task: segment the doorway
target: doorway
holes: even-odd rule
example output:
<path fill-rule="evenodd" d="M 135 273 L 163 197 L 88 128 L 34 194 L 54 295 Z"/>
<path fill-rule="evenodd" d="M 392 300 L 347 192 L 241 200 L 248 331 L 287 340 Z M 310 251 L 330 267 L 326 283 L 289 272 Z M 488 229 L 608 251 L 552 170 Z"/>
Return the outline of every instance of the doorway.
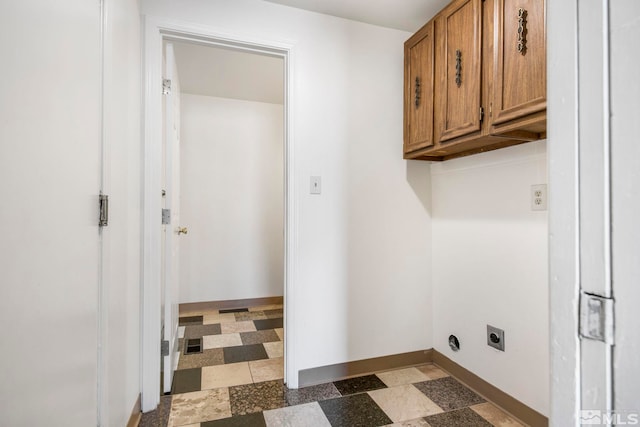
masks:
<path fill-rule="evenodd" d="M 283 124 L 283 58 L 185 42 L 171 42 L 175 55 L 181 90 L 180 97 L 181 132 L 180 155 L 180 220 L 189 232 L 181 238 L 180 257 L 180 303 L 241 300 L 282 296 L 284 279 L 283 238 L 284 187 Z"/>
<path fill-rule="evenodd" d="M 292 244 L 295 240 L 293 187 L 292 178 L 293 162 L 289 112 L 291 93 L 289 81 L 291 62 L 291 47 L 276 43 L 235 38 L 211 32 L 147 18 L 145 42 L 145 144 L 144 229 L 143 323 L 142 406 L 143 412 L 155 409 L 159 401 L 160 350 L 157 343 L 161 340 L 161 306 L 168 303 L 162 288 L 162 241 L 160 216 L 156 213 L 162 209 L 162 176 L 163 170 L 162 145 L 157 142 L 162 141 L 162 92 L 151 89 L 162 87 L 163 48 L 165 43 L 203 49 L 217 49 L 221 51 L 257 55 L 268 58 L 277 58 L 282 64 L 281 116 L 279 126 L 283 143 L 281 157 L 281 226 L 278 231 L 282 240 L 281 283 L 280 287 L 284 292 L 284 303 L 285 330 L 292 323 L 291 310 L 289 306 L 293 277 Z M 297 386 L 297 375 L 291 376 L 288 372 L 294 372 L 290 358 L 292 342 L 288 334 L 284 351 L 285 369 L 284 380 L 293 386 Z M 188 209 L 181 208 L 183 217 L 180 226 L 187 226 L 191 236 L 196 235 L 192 225 L 187 223 Z M 202 270 L 201 266 L 185 270 L 184 273 Z M 194 294 L 184 301 L 204 298 Z M 278 260 L 269 259 L 267 264 L 274 265 Z M 190 94 L 186 98 L 195 98 L 203 96 Z M 191 197 L 191 203 L 197 203 L 197 197 Z M 196 220 L 198 224 L 207 224 L 207 221 Z M 240 293 L 233 299 L 243 299 Z M 227 187 L 233 187 L 233 183 L 226 182 Z M 172 329 L 173 337 L 179 332 Z M 203 251 L 197 250 L 198 256 L 202 255 Z M 207 70 L 200 70 L 205 76 Z M 196 287 L 201 290 L 207 287 Z"/>

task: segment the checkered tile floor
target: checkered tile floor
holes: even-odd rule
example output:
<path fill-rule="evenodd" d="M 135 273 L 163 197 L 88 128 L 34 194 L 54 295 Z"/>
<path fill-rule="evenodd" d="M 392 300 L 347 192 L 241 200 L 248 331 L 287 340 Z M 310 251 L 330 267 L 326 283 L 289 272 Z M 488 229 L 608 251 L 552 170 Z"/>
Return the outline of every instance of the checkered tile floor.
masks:
<path fill-rule="evenodd" d="M 426 426 L 436 427 L 445 426 L 468 427 L 495 426 L 514 427 L 522 425 L 434 365 L 426 365 L 362 376 L 290 391 L 283 383 L 283 329 L 282 306 L 265 306 L 234 310 L 205 312 L 200 315 L 180 318 L 181 353 L 177 370 L 174 375 L 172 395 L 163 397 L 158 410 L 143 415 L 140 427 L 247 427 L 260 426 L 327 427 Z M 183 340 L 202 337 L 203 353 L 184 355 Z"/>

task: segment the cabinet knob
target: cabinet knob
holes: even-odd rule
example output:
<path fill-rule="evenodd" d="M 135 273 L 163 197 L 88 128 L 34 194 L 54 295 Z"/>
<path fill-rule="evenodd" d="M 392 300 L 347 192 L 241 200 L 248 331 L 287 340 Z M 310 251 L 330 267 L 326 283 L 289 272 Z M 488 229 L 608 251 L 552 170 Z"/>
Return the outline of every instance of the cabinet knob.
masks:
<path fill-rule="evenodd" d="M 177 232 L 178 235 L 185 234 L 189 233 L 187 227 L 178 227 Z"/>

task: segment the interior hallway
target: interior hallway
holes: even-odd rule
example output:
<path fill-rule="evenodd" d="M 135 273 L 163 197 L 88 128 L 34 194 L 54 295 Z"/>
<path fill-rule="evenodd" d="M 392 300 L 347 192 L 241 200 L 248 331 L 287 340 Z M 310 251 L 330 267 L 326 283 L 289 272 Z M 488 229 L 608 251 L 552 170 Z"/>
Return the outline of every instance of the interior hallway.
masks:
<path fill-rule="evenodd" d="M 180 427 L 283 426 L 308 427 L 443 426 L 483 427 L 488 426 L 513 427 L 523 425 L 434 365 L 430 364 L 360 376 L 293 390 L 288 389 L 283 383 L 283 305 L 269 305 L 226 310 L 211 310 L 183 315 L 180 319 L 180 359 L 174 377 L 171 395 L 163 396 L 159 409 L 143 415 L 140 427 Z M 201 351 L 186 355 L 187 347 L 196 347 L 202 345 Z"/>

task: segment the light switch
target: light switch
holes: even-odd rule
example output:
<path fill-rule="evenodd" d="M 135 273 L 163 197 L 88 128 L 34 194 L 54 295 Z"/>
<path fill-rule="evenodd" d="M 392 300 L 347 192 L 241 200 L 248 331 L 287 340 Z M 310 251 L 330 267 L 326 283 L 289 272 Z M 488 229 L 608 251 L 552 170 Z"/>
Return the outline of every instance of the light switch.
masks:
<path fill-rule="evenodd" d="M 313 194 L 321 194 L 321 177 L 319 176 L 311 176 L 310 181 L 310 193 Z"/>

